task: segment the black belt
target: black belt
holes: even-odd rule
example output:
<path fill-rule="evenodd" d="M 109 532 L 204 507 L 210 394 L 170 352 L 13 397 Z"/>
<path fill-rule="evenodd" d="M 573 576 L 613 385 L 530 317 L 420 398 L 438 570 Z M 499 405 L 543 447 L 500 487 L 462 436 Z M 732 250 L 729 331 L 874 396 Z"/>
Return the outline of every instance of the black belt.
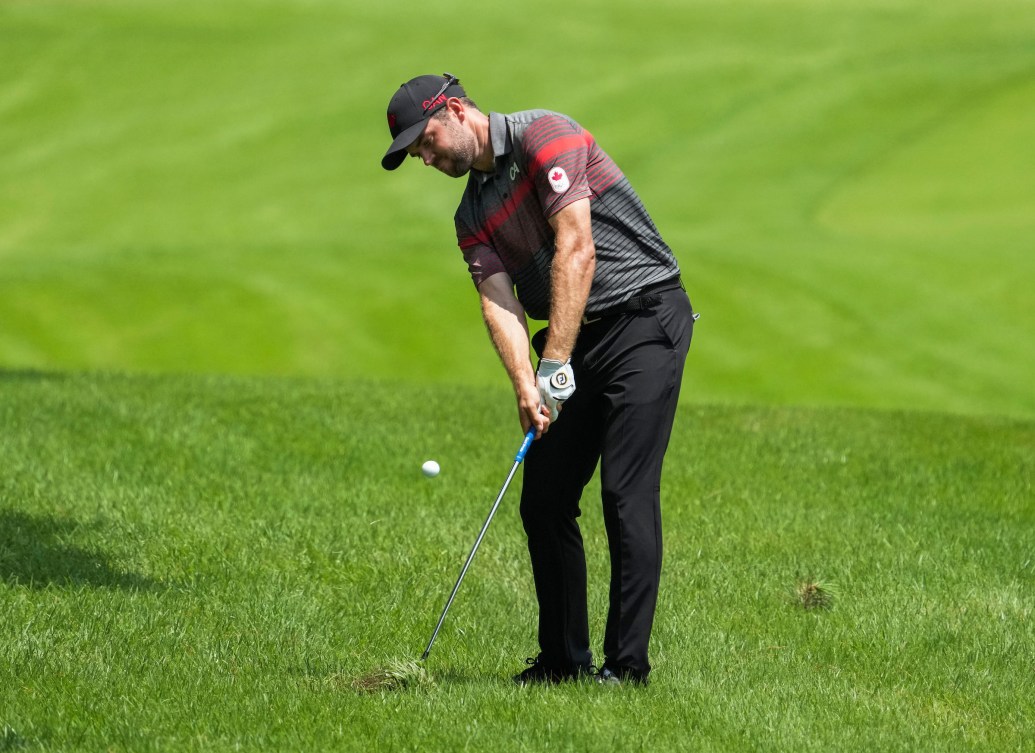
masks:
<path fill-rule="evenodd" d="M 606 318 L 628 313 L 632 313 L 653 308 L 661 303 L 663 292 L 680 289 L 684 289 L 680 276 L 646 286 L 634 296 L 625 302 L 616 306 L 599 311 L 585 314 L 582 318 L 582 325 L 588 325 Z"/>

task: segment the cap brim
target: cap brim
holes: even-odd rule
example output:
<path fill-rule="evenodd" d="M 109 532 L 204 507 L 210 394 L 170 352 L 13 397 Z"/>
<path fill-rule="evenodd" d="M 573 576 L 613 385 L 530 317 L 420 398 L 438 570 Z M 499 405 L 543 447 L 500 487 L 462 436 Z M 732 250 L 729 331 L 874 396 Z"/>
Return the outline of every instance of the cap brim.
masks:
<path fill-rule="evenodd" d="M 406 157 L 406 149 L 423 133 L 429 118 L 425 118 L 401 132 L 393 141 L 389 149 L 385 154 L 381 162 L 383 168 L 387 170 L 394 170 L 400 166 Z"/>

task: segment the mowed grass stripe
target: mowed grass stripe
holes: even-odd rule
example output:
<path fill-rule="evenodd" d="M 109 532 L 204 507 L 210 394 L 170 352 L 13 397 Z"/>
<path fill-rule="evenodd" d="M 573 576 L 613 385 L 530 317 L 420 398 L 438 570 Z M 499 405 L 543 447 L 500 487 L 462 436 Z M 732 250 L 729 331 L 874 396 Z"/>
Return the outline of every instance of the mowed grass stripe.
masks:
<path fill-rule="evenodd" d="M 871 406 L 1035 416 L 1030 377 L 1035 360 L 1032 300 L 1032 168 L 1032 8 L 1025 2 L 864 3 L 752 2 L 735 9 L 713 2 L 655 4 L 650 10 L 622 3 L 525 4 L 523 12 L 551 17 L 551 33 L 487 41 L 473 35 L 429 52 L 427 39 L 455 38 L 454 20 L 468 8 L 450 0 L 420 26 L 407 23 L 423 8 L 331 2 L 142 3 L 5 3 L 0 11 L 6 65 L 0 71 L 0 362 L 10 368 L 289 374 L 494 385 L 502 376 L 485 343 L 474 294 L 454 240 L 451 219 L 461 185 L 411 165 L 389 176 L 377 164 L 385 146 L 384 107 L 391 88 L 416 72 L 454 70 L 488 110 L 553 107 L 579 118 L 622 165 L 679 257 L 696 307 L 703 311 L 688 400 Z M 510 8 L 483 8 L 488 27 L 511 28 Z M 377 68 L 387 38 L 402 52 Z M 564 48 L 565 77 L 555 76 L 558 45 Z M 503 50 L 522 49 L 520 74 Z"/>

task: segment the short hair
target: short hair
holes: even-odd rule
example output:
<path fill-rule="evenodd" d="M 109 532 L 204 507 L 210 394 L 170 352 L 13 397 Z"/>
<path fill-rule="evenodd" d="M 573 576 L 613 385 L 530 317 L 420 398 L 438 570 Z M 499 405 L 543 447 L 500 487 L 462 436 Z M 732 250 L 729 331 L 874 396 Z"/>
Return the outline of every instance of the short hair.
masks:
<path fill-rule="evenodd" d="M 479 107 L 473 100 L 466 96 L 458 97 L 466 108 L 472 108 L 480 111 Z M 443 121 L 447 116 L 448 111 L 446 107 L 440 107 L 432 116 L 433 118 L 437 118 Z"/>

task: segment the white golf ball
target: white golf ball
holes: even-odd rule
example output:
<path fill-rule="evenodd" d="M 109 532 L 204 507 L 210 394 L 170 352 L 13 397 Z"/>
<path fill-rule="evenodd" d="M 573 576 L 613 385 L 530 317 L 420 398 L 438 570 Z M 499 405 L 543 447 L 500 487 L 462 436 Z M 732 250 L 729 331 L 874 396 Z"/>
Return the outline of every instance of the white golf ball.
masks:
<path fill-rule="evenodd" d="M 432 478 L 437 476 L 440 472 L 440 467 L 437 461 L 429 460 L 424 462 L 421 468 L 423 474 L 427 477 Z"/>

